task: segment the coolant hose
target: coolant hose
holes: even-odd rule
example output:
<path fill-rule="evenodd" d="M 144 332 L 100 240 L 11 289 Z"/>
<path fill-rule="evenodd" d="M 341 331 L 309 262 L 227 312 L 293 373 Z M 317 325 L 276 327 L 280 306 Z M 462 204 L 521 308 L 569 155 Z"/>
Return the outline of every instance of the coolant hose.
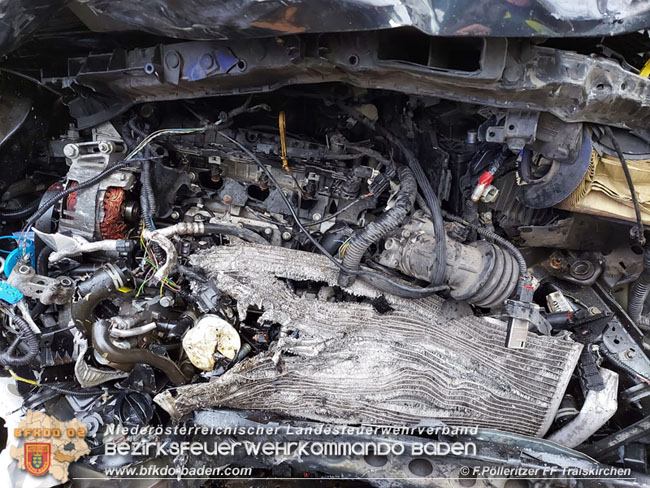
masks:
<path fill-rule="evenodd" d="M 39 339 L 28 323 L 21 317 L 12 314 L 12 319 L 20 334 L 10 346 L 4 352 L 0 353 L 0 365 L 4 367 L 8 366 L 11 367 L 26 365 L 36 358 L 39 352 Z M 15 352 L 21 341 L 27 346 L 27 353 L 22 356 L 17 356 Z"/>
<path fill-rule="evenodd" d="M 633 321 L 638 322 L 642 314 L 644 304 L 647 297 L 650 292 L 650 247 L 646 247 L 644 251 L 643 264 L 643 269 L 640 275 L 633 285 L 630 293 L 630 297 L 628 303 L 628 314 Z"/>
<path fill-rule="evenodd" d="M 49 247 L 43 247 L 38 254 L 36 261 L 36 273 L 40 275 L 48 276 L 49 264 L 49 256 L 53 253 L 53 249 Z"/>
<path fill-rule="evenodd" d="M 171 360 L 163 356 L 157 354 L 147 349 L 126 349 L 118 348 L 112 341 L 110 337 L 110 322 L 105 320 L 99 320 L 92 326 L 92 343 L 95 350 L 100 356 L 113 363 L 130 368 L 136 364 L 140 363 L 149 365 L 164 372 L 172 383 L 176 386 L 182 385 L 188 382 L 188 378 L 186 378 L 176 364 Z"/>
<path fill-rule="evenodd" d="M 402 224 L 413 208 L 417 191 L 417 184 L 412 172 L 408 167 L 402 166 L 397 169 L 400 182 L 400 188 L 396 195 L 394 206 L 384 213 L 375 221 L 358 230 L 351 236 L 349 245 L 345 251 L 342 263 L 345 268 L 354 271 L 359 269 L 361 260 L 364 254 L 370 246 L 393 231 Z M 341 271 L 339 278 L 339 285 L 346 287 L 351 285 L 354 280 L 354 276 Z"/>

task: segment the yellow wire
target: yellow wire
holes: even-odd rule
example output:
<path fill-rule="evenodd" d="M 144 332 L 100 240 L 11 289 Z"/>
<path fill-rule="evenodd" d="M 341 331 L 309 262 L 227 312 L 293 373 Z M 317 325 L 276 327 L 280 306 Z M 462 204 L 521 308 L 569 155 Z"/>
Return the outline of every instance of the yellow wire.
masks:
<path fill-rule="evenodd" d="M 140 235 L 140 243 L 143 249 L 147 248 L 146 247 L 144 242 L 143 235 L 145 229 L 145 225 L 143 221 L 142 223 L 142 227 Z"/>
<path fill-rule="evenodd" d="M 33 380 L 28 380 L 30 379 L 23 378 L 14 373 L 14 372 L 10 369 L 8 370 L 10 374 L 15 380 L 30 384 L 36 386 L 42 386 L 41 384 Z"/>
<path fill-rule="evenodd" d="M 346 251 L 350 244 L 351 240 L 351 238 L 348 238 L 340 247 L 338 252 L 340 257 L 344 257 Z"/>

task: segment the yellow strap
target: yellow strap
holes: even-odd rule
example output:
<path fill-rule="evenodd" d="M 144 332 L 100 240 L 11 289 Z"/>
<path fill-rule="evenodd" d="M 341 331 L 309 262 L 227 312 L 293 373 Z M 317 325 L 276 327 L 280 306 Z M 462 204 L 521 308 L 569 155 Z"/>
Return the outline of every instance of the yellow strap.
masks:
<path fill-rule="evenodd" d="M 639 74 L 641 77 L 648 78 L 650 75 L 650 58 L 644 65 Z"/>

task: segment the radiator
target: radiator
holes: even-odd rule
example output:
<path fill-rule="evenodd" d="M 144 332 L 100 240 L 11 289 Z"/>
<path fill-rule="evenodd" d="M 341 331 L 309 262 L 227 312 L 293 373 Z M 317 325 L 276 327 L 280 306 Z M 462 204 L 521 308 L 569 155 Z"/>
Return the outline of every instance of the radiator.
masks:
<path fill-rule="evenodd" d="M 505 349 L 506 325 L 502 321 L 476 317 L 436 296 L 423 299 L 411 300 L 385 295 L 390 311 L 380 314 L 370 303 L 338 302 L 298 296 L 288 289 L 282 278 L 304 281 L 309 280 L 335 285 L 338 270 L 323 256 L 283 248 L 249 245 L 216 247 L 191 256 L 192 264 L 203 268 L 222 292 L 236 298 L 240 315 L 243 320 L 251 306 L 264 311 L 259 319 L 282 324 L 282 337 L 266 352 L 243 361 L 214 381 L 177 388 L 174 396 L 166 392 L 155 399 L 177 418 L 197 409 L 215 407 L 262 410 L 286 416 L 343 424 L 406 426 L 441 421 L 449 425 L 493 428 L 520 434 L 543 436 L 550 426 L 583 347 L 565 335 L 552 337 L 530 334 L 524 350 Z M 357 296 L 377 297 L 378 293 L 358 280 L 348 291 Z"/>

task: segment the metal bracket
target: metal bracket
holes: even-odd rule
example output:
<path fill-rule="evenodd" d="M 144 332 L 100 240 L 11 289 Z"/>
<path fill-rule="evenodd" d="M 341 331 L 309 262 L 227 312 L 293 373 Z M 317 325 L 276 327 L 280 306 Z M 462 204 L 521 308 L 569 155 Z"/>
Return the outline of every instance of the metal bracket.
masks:
<path fill-rule="evenodd" d="M 525 145 L 534 142 L 538 124 L 540 112 L 528 111 L 508 111 L 505 120 L 504 125 L 488 127 L 485 136 L 486 142 L 506 143 L 509 149 L 515 152 L 521 151 Z"/>
<path fill-rule="evenodd" d="M 20 264 L 15 267 L 8 280 L 8 283 L 19 290 L 24 296 L 37 299 L 45 305 L 54 304 L 65 304 L 71 302 L 74 289 L 73 282 L 69 277 L 63 276 L 55 278 L 36 274 L 35 270 L 28 265 L 24 264 Z"/>

